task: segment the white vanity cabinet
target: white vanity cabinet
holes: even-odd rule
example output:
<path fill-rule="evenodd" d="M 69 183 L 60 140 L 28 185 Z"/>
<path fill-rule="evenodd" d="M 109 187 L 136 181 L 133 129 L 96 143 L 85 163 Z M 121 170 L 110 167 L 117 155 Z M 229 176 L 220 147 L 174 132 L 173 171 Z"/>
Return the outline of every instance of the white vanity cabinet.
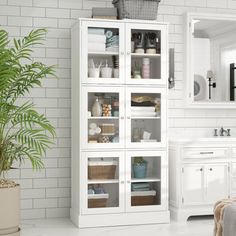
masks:
<path fill-rule="evenodd" d="M 182 202 L 183 206 L 191 205 L 208 204 L 214 204 L 218 200 L 222 198 L 228 198 L 228 187 L 229 189 L 228 180 L 228 163 L 208 164 L 201 163 L 199 164 L 183 164 L 182 171 L 182 185 L 183 189 L 182 196 Z"/>
<path fill-rule="evenodd" d="M 178 221 L 186 221 L 189 216 L 200 215 L 213 215 L 213 207 L 216 202 L 221 199 L 232 197 L 236 186 L 233 188 L 235 181 L 234 177 L 236 173 L 234 168 L 236 163 L 231 154 L 234 143 L 227 142 L 223 144 L 217 140 L 216 142 L 198 141 L 188 141 L 184 140 L 182 141 L 170 142 L 169 149 L 169 168 L 170 206 L 171 216 Z"/>
<path fill-rule="evenodd" d="M 167 117 L 168 31 L 168 24 L 154 21 L 127 20 L 79 19 L 72 29 L 72 190 L 71 219 L 79 228 L 92 227 L 139 224 L 168 223 L 170 219 L 168 204 L 168 166 L 167 143 Z M 144 44 L 144 48 L 139 47 Z"/>

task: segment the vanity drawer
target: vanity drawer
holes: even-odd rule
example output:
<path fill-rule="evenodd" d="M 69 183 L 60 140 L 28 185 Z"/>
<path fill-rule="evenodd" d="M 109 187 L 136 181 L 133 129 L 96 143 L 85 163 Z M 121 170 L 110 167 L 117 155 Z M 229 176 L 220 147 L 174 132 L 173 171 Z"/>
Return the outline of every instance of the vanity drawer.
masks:
<path fill-rule="evenodd" d="M 188 159 L 195 158 L 222 158 L 227 157 L 227 149 L 221 148 L 223 149 L 217 148 L 204 148 L 206 149 L 200 148 L 185 148 L 184 150 L 183 157 Z"/>

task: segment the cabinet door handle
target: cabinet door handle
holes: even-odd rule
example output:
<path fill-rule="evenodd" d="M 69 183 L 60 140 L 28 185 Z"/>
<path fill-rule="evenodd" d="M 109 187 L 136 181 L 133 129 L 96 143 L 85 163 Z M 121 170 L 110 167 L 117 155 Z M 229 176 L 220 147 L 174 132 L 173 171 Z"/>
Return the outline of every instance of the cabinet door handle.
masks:
<path fill-rule="evenodd" d="M 128 179 L 127 183 L 131 183 L 130 179 L 129 181 Z"/>
<path fill-rule="evenodd" d="M 121 185 L 122 184 L 126 183 L 124 181 L 120 181 Z"/>
<path fill-rule="evenodd" d="M 130 55 L 132 53 L 129 51 L 128 50 L 127 55 Z"/>
<path fill-rule="evenodd" d="M 212 171 L 214 169 L 211 168 L 208 170 Z"/>
<path fill-rule="evenodd" d="M 212 151 L 208 151 L 210 152 L 200 152 L 200 154 L 213 154 L 215 152 Z"/>
<path fill-rule="evenodd" d="M 121 116 L 120 119 L 123 120 L 124 120 L 124 116 Z"/>
<path fill-rule="evenodd" d="M 200 171 L 203 171 L 203 168 L 200 168 Z"/>
<path fill-rule="evenodd" d="M 119 54 L 124 55 L 124 52 L 123 51 Z"/>
<path fill-rule="evenodd" d="M 131 119 L 131 117 L 129 116 L 127 116 L 127 119 Z"/>

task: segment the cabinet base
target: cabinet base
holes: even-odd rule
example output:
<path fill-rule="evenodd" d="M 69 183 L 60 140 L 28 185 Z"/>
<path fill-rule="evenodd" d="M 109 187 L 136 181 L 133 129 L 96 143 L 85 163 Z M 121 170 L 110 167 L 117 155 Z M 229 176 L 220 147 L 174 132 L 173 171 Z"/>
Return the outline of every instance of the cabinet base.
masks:
<path fill-rule="evenodd" d="M 170 206 L 170 211 L 171 219 L 172 219 L 178 222 L 187 222 L 187 221 L 190 216 L 198 216 L 205 215 L 205 216 L 209 215 L 213 215 L 213 206 L 202 206 L 192 207 L 178 208 Z"/>
<path fill-rule="evenodd" d="M 170 223 L 170 211 L 152 212 L 127 213 L 96 215 L 79 215 L 71 209 L 70 216 L 71 214 L 71 219 L 74 224 L 80 228 L 98 227 L 115 226 L 129 225 L 148 224 Z"/>

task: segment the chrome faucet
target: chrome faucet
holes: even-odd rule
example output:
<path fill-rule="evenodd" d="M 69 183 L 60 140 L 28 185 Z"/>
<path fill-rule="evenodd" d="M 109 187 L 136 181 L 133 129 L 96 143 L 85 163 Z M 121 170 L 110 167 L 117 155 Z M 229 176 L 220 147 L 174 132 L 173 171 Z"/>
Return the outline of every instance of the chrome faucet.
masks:
<path fill-rule="evenodd" d="M 219 136 L 225 136 L 224 134 L 226 134 L 226 136 L 230 136 L 231 136 L 230 130 L 231 131 L 230 129 L 224 129 L 222 126 L 219 130 Z M 214 136 L 218 136 L 218 129 L 214 129 Z"/>

